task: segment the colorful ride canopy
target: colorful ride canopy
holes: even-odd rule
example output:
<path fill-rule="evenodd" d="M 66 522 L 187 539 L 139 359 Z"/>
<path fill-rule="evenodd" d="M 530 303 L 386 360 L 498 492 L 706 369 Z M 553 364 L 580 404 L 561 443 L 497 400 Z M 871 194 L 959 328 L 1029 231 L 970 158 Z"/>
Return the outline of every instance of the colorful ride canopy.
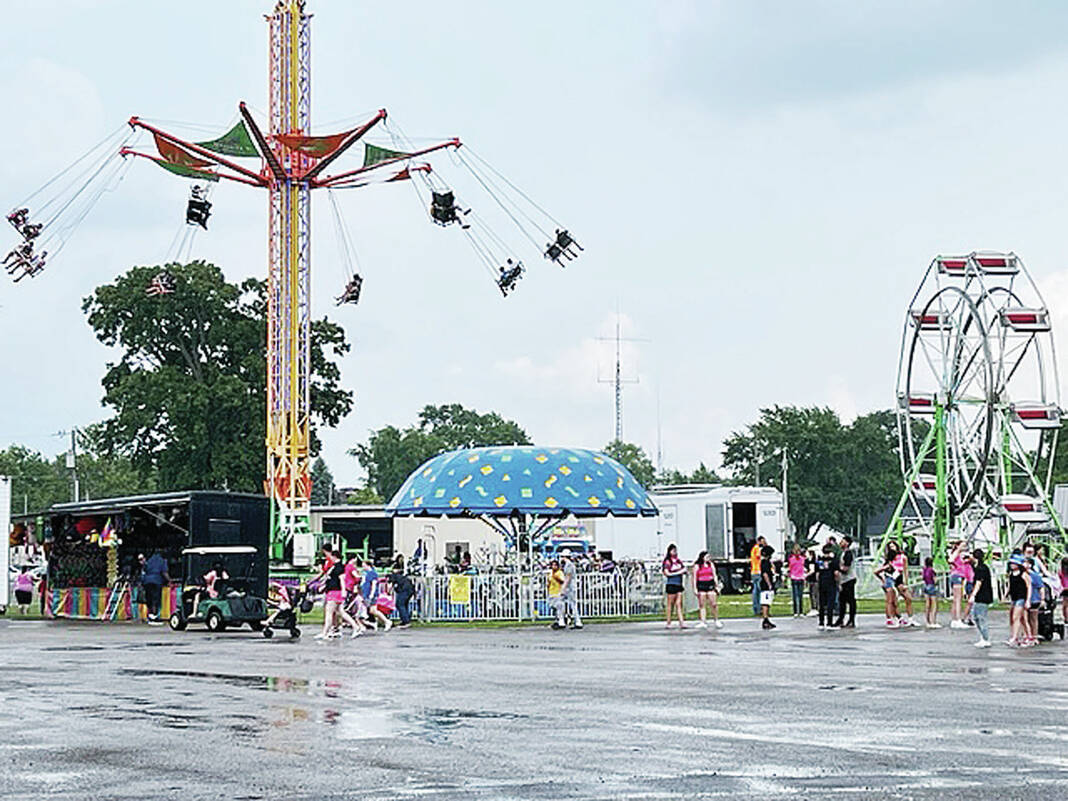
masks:
<path fill-rule="evenodd" d="M 547 517 L 655 516 L 658 511 L 646 492 L 626 468 L 605 454 L 585 449 L 524 446 L 493 446 L 452 451 L 434 457 L 411 474 L 386 507 L 387 514 L 462 517 L 509 517 L 517 514 Z"/>

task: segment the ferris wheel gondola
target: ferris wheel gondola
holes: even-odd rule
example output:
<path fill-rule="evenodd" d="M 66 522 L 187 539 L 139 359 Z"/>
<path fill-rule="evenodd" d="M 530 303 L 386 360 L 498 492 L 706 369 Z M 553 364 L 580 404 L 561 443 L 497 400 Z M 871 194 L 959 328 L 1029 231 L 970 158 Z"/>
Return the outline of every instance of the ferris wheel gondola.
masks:
<path fill-rule="evenodd" d="M 1021 259 L 1014 253 L 974 252 L 965 256 L 938 256 L 932 261 L 907 313 L 902 335 L 897 382 L 899 451 L 906 488 L 884 539 L 903 533 L 906 521 L 912 530 L 930 536 L 932 552 L 941 559 L 949 531 L 970 539 L 987 523 L 997 526 L 1003 546 L 1022 523 L 1032 532 L 1043 530 L 1062 547 L 1065 534 L 1049 500 L 1052 460 L 1061 421 L 1059 387 L 1049 311 Z"/>

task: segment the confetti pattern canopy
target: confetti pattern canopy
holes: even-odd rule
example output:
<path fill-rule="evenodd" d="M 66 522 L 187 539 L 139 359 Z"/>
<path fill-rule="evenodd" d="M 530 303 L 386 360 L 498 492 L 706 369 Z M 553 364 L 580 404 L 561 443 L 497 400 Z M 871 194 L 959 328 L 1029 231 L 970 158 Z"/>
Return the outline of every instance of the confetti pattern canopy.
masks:
<path fill-rule="evenodd" d="M 657 515 L 657 510 L 646 492 L 625 467 L 603 453 L 582 449 L 523 446 L 501 446 L 456 450 L 434 457 L 412 473 L 387 506 L 388 514 L 461 517 L 468 516 L 509 517 L 517 514 L 541 517 L 603 517 L 608 515 L 629 517 Z"/>

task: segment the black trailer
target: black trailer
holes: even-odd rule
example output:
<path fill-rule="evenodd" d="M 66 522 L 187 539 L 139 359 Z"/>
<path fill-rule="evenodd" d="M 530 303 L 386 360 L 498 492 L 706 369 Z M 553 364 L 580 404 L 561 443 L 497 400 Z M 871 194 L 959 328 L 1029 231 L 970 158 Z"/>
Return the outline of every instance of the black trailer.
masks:
<path fill-rule="evenodd" d="M 183 549 L 201 546 L 253 546 L 260 555 L 249 578 L 249 592 L 266 598 L 268 577 L 269 500 L 261 495 L 207 491 L 186 491 L 58 504 L 48 511 L 50 539 L 47 543 L 48 567 L 45 612 L 50 616 L 110 620 L 144 618 L 144 609 L 134 598 L 139 572 L 139 558 L 157 550 L 168 562 L 171 584 L 163 594 L 161 615 L 167 616 L 176 606 L 183 578 Z"/>

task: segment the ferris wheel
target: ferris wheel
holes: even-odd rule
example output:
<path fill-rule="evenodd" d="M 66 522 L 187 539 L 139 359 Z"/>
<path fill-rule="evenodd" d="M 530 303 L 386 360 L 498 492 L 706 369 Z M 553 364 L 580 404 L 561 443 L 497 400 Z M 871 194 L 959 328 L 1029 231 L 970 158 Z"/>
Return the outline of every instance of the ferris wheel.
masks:
<path fill-rule="evenodd" d="M 1065 535 L 1049 501 L 1053 459 L 1061 420 L 1059 384 L 1050 316 L 1037 287 L 1020 258 L 1014 253 L 975 252 L 962 256 L 938 256 L 931 262 L 910 304 L 903 329 L 897 379 L 899 450 L 905 488 L 884 540 L 906 527 L 929 535 L 935 559 L 943 558 L 948 533 L 971 540 L 987 522 L 997 526 L 1002 546 L 1024 533 L 1053 535 L 1060 551 Z"/>

